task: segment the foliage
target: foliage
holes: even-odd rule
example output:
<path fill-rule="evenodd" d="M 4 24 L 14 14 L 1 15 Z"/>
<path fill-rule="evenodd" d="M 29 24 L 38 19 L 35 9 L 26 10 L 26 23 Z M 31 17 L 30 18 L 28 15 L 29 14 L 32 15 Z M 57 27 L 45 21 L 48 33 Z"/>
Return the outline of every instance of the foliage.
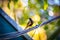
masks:
<path fill-rule="evenodd" d="M 48 0 L 34 0 L 32 1 L 32 0 L 28 0 L 27 4 L 28 3 L 28 6 L 25 6 L 23 5 L 23 2 L 21 2 L 21 0 L 9 0 L 8 4 L 7 4 L 7 8 L 9 8 L 10 11 L 13 13 L 12 15 L 14 15 L 13 17 L 14 17 L 14 19 L 17 23 L 20 24 L 20 26 L 22 26 L 23 29 L 26 25 L 28 21 L 29 18 L 32 18 L 34 22 L 34 24 L 32 26 L 38 25 L 37 24 L 40 24 L 46 20 L 49 20 L 49 17 L 50 17 L 48 12 L 49 12 L 48 7 L 50 7 L 51 6 L 53 10 L 53 12 L 60 12 L 60 9 L 59 8 L 60 6 L 56 6 L 56 5 L 54 5 L 52 6 L 48 4 Z M 54 22 L 52 22 L 50 24 L 45 25 L 42 27 L 44 31 L 45 30 L 47 34 L 47 35 L 46 34 L 42 34 L 42 35 L 50 36 L 50 34 L 52 34 L 56 30 L 57 27 L 56 26 L 60 26 L 60 21 L 57 22 L 57 21 L 56 22 L 54 21 Z M 20 11 L 22 12 L 22 16 L 17 12 L 18 9 Z M 44 12 L 41 12 L 41 8 Z M 18 15 L 17 14 L 19 14 L 20 16 L 18 17 Z M 38 19 L 35 21 L 35 19 Z M 31 34 L 33 33 L 30 32 Z M 32 14 L 32 16 L 30 14 Z M 45 32 L 42 32 L 45 33 Z M 11 3 L 11 2 L 13 2 Z M 36 16 L 36 15 L 38 15 Z M 21 16 L 21 18 L 20 17 Z M 53 16 L 53 17 L 55 17 Z M 37 17 L 35 18 L 35 17 Z M 13 4 L 12 3 L 13 3 Z M 12 8 L 13 7 L 13 8 Z M 17 13 L 16 13 L 17 12 Z M 15 19 L 16 19 L 16 20 Z M 39 20 L 39 21 L 38 20 Z M 23 26 L 24 26 L 24 27 Z M 38 30 L 38 29 L 37 29 Z M 34 32 L 34 31 L 33 31 Z M 29 33 L 28 33 L 29 34 Z M 39 33 L 38 33 L 39 34 Z M 36 36 L 36 35 L 35 36 Z"/>

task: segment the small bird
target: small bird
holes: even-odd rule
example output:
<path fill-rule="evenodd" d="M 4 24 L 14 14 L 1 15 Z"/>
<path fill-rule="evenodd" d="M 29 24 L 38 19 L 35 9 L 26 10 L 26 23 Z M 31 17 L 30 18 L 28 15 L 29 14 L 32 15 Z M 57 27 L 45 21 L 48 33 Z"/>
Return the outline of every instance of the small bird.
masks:
<path fill-rule="evenodd" d="M 30 26 L 34 25 L 33 24 L 33 21 L 30 17 L 26 27 L 24 28 L 26 29 Z"/>

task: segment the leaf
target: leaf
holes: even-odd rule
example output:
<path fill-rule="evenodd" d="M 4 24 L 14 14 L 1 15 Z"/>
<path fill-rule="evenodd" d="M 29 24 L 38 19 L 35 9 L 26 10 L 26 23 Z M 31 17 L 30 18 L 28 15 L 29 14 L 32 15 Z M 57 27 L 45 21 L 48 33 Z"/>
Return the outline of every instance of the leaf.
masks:
<path fill-rule="evenodd" d="M 60 8 L 59 10 L 60 6 L 53 6 L 53 11 L 56 12 L 60 12 Z"/>
<path fill-rule="evenodd" d="M 8 0 L 10 2 L 13 0 Z"/>
<path fill-rule="evenodd" d="M 45 25 L 44 29 L 47 30 L 48 29 L 48 25 Z"/>
<path fill-rule="evenodd" d="M 57 25 L 58 26 L 60 26 L 60 20 L 58 20 Z"/>
<path fill-rule="evenodd" d="M 19 0 L 13 0 L 13 1 L 15 5 L 18 1 Z"/>
<path fill-rule="evenodd" d="M 7 5 L 10 10 L 10 3 L 7 4 L 9 5 Z"/>
<path fill-rule="evenodd" d="M 10 4 L 11 0 L 7 0 L 9 1 L 7 6 L 10 10 Z"/>

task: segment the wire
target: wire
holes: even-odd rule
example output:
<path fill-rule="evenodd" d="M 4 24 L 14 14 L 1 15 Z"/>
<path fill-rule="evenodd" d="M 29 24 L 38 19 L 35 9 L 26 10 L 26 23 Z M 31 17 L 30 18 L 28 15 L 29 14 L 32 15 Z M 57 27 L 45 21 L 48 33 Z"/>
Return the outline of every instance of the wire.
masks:
<path fill-rule="evenodd" d="M 1 37 L 2 36 L 4 37 L 0 38 L 1 39 L 9 39 L 18 37 L 25 34 L 26 33 L 38 28 L 39 27 L 40 27 L 51 22 L 60 18 L 60 16 L 56 16 L 58 17 L 53 18 L 50 20 L 43 22 L 42 23 L 35 26 L 26 30 L 21 31 L 23 32 L 20 32 L 16 31 L 18 32 L 8 33 L 0 36 Z"/>

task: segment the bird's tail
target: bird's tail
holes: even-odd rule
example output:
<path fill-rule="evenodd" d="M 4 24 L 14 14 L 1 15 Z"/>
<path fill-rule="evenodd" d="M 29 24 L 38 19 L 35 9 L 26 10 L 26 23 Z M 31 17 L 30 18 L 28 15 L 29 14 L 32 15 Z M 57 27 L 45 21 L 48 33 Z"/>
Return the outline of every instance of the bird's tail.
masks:
<path fill-rule="evenodd" d="M 25 31 L 28 27 L 28 24 L 24 29 Z"/>

